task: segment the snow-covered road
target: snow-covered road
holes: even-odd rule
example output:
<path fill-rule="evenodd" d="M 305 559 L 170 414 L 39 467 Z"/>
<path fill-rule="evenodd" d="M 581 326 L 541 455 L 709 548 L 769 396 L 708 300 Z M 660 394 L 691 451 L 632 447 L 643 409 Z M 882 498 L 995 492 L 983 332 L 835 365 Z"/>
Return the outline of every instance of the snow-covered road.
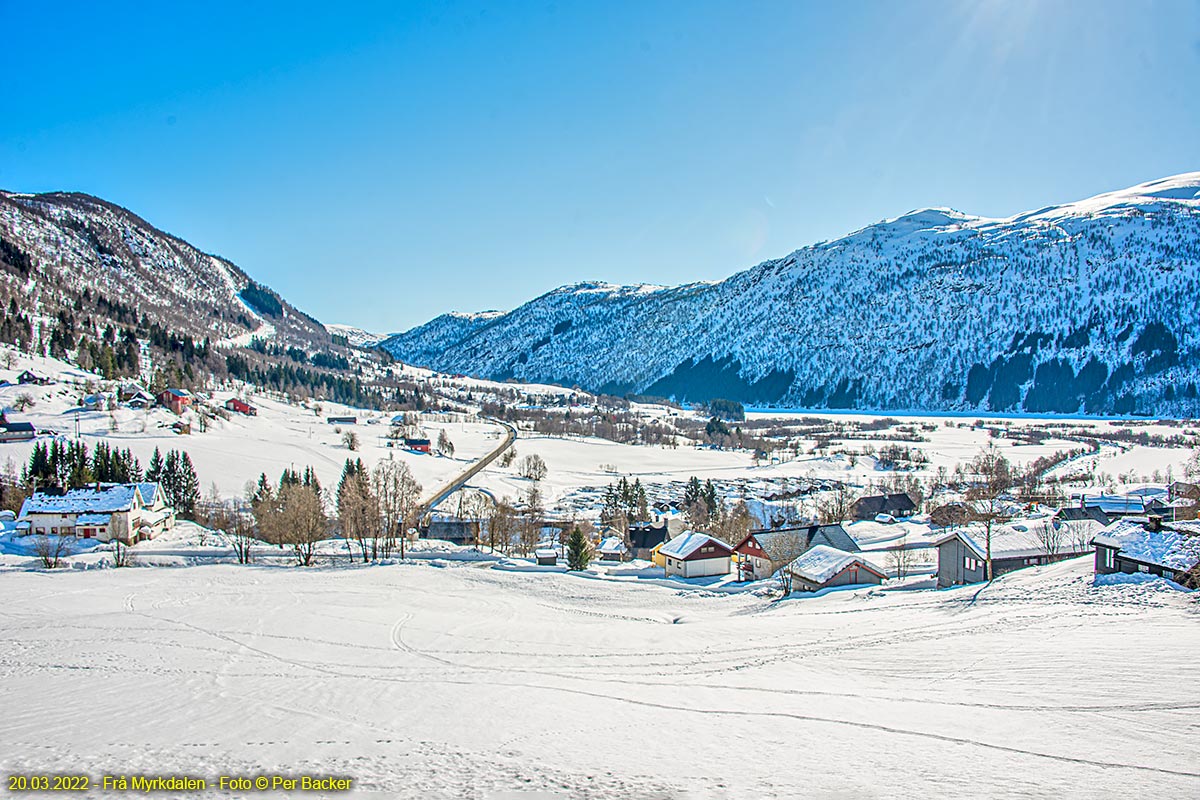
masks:
<path fill-rule="evenodd" d="M 847 591 L 774 605 L 758 598 L 461 566 L 421 564 L 310 570 L 225 566 L 0 574 L 0 673 L 6 696 L 0 743 L 6 772 L 252 774 L 277 771 L 347 775 L 362 796 L 485 797 L 508 791 L 560 792 L 562 797 L 1115 797 L 1200 795 L 1200 758 L 1195 747 L 1200 619 L 1196 600 L 1161 583 L 1092 587 L 1087 559 L 1009 575 L 990 588 L 946 591 Z"/>

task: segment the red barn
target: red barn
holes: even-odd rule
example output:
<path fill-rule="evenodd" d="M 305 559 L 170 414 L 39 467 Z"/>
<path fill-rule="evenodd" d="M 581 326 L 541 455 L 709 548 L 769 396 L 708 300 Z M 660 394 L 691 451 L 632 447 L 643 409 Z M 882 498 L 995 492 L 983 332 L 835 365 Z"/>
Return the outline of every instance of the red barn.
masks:
<path fill-rule="evenodd" d="M 418 452 L 427 453 L 431 453 L 431 441 L 426 438 L 420 438 L 418 439 L 405 439 L 405 446 L 409 449 Z"/>
<path fill-rule="evenodd" d="M 253 416 L 257 416 L 257 408 L 237 398 L 231 398 L 225 404 L 225 408 L 230 411 L 246 415 Z"/>

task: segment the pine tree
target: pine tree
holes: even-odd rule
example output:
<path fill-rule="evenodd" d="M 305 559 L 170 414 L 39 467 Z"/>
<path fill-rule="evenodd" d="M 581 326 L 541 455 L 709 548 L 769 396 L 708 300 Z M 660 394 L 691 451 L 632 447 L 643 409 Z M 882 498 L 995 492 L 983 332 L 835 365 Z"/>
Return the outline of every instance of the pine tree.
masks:
<path fill-rule="evenodd" d="M 157 446 L 153 453 L 150 461 L 145 473 L 145 480 L 148 482 L 160 482 L 162 477 L 163 465 L 163 458 Z"/>
<path fill-rule="evenodd" d="M 200 498 L 200 485 L 198 477 L 189 455 L 186 451 L 181 451 L 181 457 L 179 461 L 179 497 L 176 509 L 181 516 L 190 519 L 194 517 L 196 506 Z"/>
<path fill-rule="evenodd" d="M 589 544 L 578 526 L 575 526 L 569 536 L 567 543 L 567 553 L 568 569 L 574 571 L 581 571 L 586 569 L 590 562 L 592 553 Z"/>

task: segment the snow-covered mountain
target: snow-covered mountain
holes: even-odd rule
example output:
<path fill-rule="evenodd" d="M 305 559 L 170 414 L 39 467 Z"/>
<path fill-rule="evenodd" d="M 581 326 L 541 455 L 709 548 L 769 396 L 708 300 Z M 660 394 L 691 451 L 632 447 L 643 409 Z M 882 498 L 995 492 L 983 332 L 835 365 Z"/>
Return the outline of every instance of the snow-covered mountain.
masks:
<path fill-rule="evenodd" d="M 324 327 L 225 259 L 204 253 L 181 239 L 162 232 L 128 210 L 89 195 L 76 193 L 18 194 L 0 191 L 0 293 L 16 300 L 22 314 L 49 320 L 64 312 L 75 318 L 73 325 L 91 319 L 91 328 L 103 329 L 106 324 L 144 328 L 154 322 L 170 332 L 232 347 L 248 345 L 254 336 L 279 340 L 280 344 L 326 349 L 332 342 Z"/>
<path fill-rule="evenodd" d="M 333 336 L 339 336 L 345 338 L 349 345 L 362 348 L 371 348 L 388 338 L 388 334 L 373 333 L 354 326 L 343 324 L 328 323 L 323 326 Z"/>
<path fill-rule="evenodd" d="M 872 225 L 832 242 L 811 245 L 718 282 L 661 287 L 583 283 L 557 289 L 504 314 L 446 315 L 381 343 L 401 359 L 445 371 L 579 385 L 595 391 L 648 394 L 697 401 L 718 397 L 799 407 L 1197 415 L 1200 375 L 1200 175 L 1198 171 L 1004 219 L 979 218 L 948 209 L 923 209 Z"/>

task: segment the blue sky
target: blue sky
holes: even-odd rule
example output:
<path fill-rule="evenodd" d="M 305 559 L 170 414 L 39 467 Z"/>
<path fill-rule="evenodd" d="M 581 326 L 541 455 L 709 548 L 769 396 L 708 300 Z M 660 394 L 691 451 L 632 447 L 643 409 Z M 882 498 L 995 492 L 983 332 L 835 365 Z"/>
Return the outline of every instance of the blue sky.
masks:
<path fill-rule="evenodd" d="M 1086 2 L 620 3 L 616 2 L 300 4 L 236 3 L 34 3 L 0 0 L 2 112 L 0 116 L 0 188 L 17 191 L 83 190 L 128 207 L 157 226 L 232 260 L 318 319 L 386 331 L 405 329 L 446 311 L 509 308 L 561 284 L 584 280 L 665 283 L 720 279 L 748 266 L 917 207 L 947 205 L 973 214 L 1006 215 L 1200 167 L 1200 2 Z"/>

